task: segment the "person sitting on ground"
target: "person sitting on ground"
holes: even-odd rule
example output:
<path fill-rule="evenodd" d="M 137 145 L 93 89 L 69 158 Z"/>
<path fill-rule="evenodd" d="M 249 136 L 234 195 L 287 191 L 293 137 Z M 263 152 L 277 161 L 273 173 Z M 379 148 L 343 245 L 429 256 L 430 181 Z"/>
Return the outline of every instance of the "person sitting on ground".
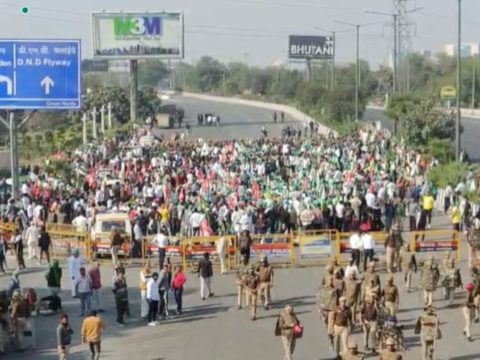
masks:
<path fill-rule="evenodd" d="M 37 303 L 35 307 L 37 314 L 49 315 L 57 313 L 62 310 L 62 305 L 60 297 L 58 296 L 56 291 L 55 290 L 51 290 L 51 294 L 48 296 L 42 297 Z"/>

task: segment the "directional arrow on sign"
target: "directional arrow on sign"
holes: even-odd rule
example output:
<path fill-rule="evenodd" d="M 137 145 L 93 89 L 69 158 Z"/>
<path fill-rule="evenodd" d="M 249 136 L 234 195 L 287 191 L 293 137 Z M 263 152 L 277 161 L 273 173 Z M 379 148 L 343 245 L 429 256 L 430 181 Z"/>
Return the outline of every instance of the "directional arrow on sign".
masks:
<path fill-rule="evenodd" d="M 46 95 L 49 95 L 51 87 L 54 87 L 54 81 L 48 76 L 47 76 L 43 78 L 40 84 L 44 89 Z"/>
<path fill-rule="evenodd" d="M 12 81 L 9 77 L 5 76 L 0 76 L 0 83 L 6 83 L 7 89 L 7 95 L 12 95 L 13 93 L 13 85 Z"/>

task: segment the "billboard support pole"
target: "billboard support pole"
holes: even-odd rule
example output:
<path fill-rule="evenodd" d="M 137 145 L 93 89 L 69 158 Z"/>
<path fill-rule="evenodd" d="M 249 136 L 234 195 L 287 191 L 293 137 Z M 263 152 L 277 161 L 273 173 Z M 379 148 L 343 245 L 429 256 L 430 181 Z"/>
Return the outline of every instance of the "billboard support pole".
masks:
<path fill-rule="evenodd" d="M 359 63 L 359 46 L 360 34 L 359 36 L 360 30 L 360 25 L 356 25 L 356 75 L 355 96 L 355 121 L 358 122 L 359 120 L 359 78 L 360 74 Z"/>
<path fill-rule="evenodd" d="M 456 113 L 455 136 L 455 148 L 456 160 L 460 162 L 461 144 L 461 131 L 460 133 L 461 125 L 461 84 L 461 71 L 462 67 L 461 60 L 461 46 L 462 32 L 461 34 L 462 26 L 462 1 L 458 0 L 458 20 L 457 27 L 458 25 L 457 40 L 457 71 L 456 78 L 457 86 L 456 103 L 456 107 L 457 115 Z"/>
<path fill-rule="evenodd" d="M 336 46 L 336 32 L 332 32 L 333 42 L 333 51 L 331 67 L 331 89 L 333 90 L 335 86 L 335 64 Z"/>
<path fill-rule="evenodd" d="M 96 120 L 97 110 L 95 106 L 92 111 L 92 136 L 94 140 L 97 140 L 97 127 Z"/>
<path fill-rule="evenodd" d="M 86 146 L 88 141 L 87 140 L 87 129 L 88 113 L 86 112 L 84 112 L 82 118 L 82 125 L 83 125 L 82 129 L 83 145 Z"/>
<path fill-rule="evenodd" d="M 19 188 L 18 165 L 18 142 L 17 125 L 14 111 L 9 111 L 9 124 L 10 146 L 11 173 L 12 185 L 12 196 L 16 202 L 19 198 L 18 194 Z"/>
<path fill-rule="evenodd" d="M 105 132 L 105 105 L 102 105 L 100 109 L 101 121 L 101 132 L 104 136 Z"/>
<path fill-rule="evenodd" d="M 138 60 L 130 60 L 130 121 L 136 123 L 137 119 L 137 101 L 138 79 Z"/>

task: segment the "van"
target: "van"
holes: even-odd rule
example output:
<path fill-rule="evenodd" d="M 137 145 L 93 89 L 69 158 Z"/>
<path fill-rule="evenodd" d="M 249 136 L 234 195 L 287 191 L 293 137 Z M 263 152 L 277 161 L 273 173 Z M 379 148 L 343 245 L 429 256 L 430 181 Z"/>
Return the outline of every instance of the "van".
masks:
<path fill-rule="evenodd" d="M 128 213 L 124 212 L 104 212 L 95 215 L 95 222 L 92 228 L 92 239 L 94 242 L 97 254 L 110 254 L 110 236 L 113 228 L 116 228 L 123 235 L 124 235 L 128 245 L 131 241 L 132 228 Z M 123 249 L 119 251 L 123 255 Z"/>

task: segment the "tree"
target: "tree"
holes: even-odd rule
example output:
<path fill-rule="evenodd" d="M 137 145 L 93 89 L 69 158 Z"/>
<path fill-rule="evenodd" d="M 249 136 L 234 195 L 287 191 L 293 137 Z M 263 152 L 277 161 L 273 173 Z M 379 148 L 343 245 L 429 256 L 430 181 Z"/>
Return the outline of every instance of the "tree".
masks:
<path fill-rule="evenodd" d="M 161 99 L 159 98 L 157 90 L 152 87 L 144 87 L 139 90 L 138 95 L 138 114 L 139 118 L 144 120 L 149 117 L 154 118 L 154 116 L 160 112 L 161 104 Z"/>
<path fill-rule="evenodd" d="M 196 78 L 197 84 L 198 89 L 204 92 L 211 92 L 215 89 L 219 87 L 222 82 L 223 77 L 227 70 L 225 66 L 218 61 L 208 56 L 203 56 L 197 64 L 195 68 L 197 74 Z"/>
<path fill-rule="evenodd" d="M 169 75 L 169 71 L 163 62 L 158 60 L 147 60 L 143 62 L 139 62 L 138 67 L 138 80 L 139 86 L 157 87 L 162 80 L 166 79 Z"/>
<path fill-rule="evenodd" d="M 406 94 L 402 95 L 392 96 L 389 101 L 387 106 L 386 115 L 394 121 L 394 134 L 398 134 L 398 124 L 405 118 L 412 108 L 417 107 L 421 103 L 421 99 L 419 96 L 411 94 Z"/>

